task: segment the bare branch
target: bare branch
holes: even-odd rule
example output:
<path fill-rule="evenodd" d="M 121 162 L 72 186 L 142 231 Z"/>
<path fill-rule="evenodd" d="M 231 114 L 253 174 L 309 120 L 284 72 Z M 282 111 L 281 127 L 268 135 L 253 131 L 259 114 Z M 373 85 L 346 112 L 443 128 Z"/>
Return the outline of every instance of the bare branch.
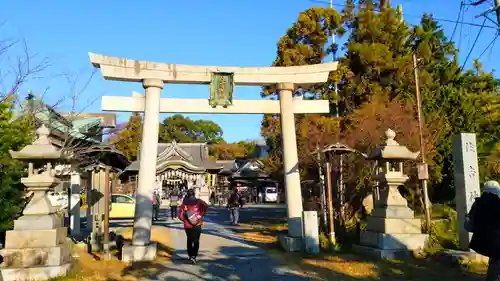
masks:
<path fill-rule="evenodd" d="M 16 103 L 20 103 L 18 94 L 20 87 L 30 79 L 38 79 L 40 74 L 50 66 L 47 58 L 43 58 L 39 61 L 37 61 L 37 56 L 30 54 L 26 40 L 23 40 L 21 46 L 21 54 L 15 56 L 10 54 L 14 47 L 19 45 L 18 42 L 8 40 L 6 41 L 0 42 L 0 58 L 5 58 L 11 68 L 8 70 L 0 70 L 0 78 L 2 83 L 9 78 L 12 78 L 12 82 L 8 83 L 9 85 L 7 89 L 0 93 L 0 101 L 4 102 L 10 99 L 15 101 Z"/>

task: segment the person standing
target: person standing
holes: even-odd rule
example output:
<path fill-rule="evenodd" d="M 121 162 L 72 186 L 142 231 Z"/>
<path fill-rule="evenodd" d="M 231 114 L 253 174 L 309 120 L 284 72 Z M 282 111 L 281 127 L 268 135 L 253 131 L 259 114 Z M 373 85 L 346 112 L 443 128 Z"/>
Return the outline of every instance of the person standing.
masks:
<path fill-rule="evenodd" d="M 178 210 L 179 203 L 180 199 L 179 192 L 177 189 L 175 189 L 170 193 L 169 197 L 170 207 L 171 218 L 172 220 L 176 218 L 177 218 L 178 214 L 177 210 Z"/>
<path fill-rule="evenodd" d="M 233 225 L 237 225 L 239 220 L 239 208 L 241 203 L 241 199 L 237 188 L 234 188 L 228 199 L 228 203 L 227 207 L 229 211 L 229 213 L 230 223 Z"/>
<path fill-rule="evenodd" d="M 187 250 L 189 259 L 193 264 L 197 264 L 197 259 L 200 243 L 200 239 L 203 221 L 203 217 L 208 209 L 208 205 L 204 201 L 199 199 L 195 197 L 195 192 L 193 189 L 189 189 L 180 207 L 179 219 L 184 223 L 184 227 L 187 238 Z"/>
<path fill-rule="evenodd" d="M 496 181 L 489 181 L 484 184 L 484 191 L 481 196 L 477 198 L 467 216 L 470 221 L 465 220 L 467 224 L 464 228 L 473 233 L 469 248 L 482 255 L 489 257 L 489 261 L 486 279 L 486 281 L 496 281 L 500 280 L 500 184 Z"/>
<path fill-rule="evenodd" d="M 153 220 L 158 220 L 159 218 L 159 213 L 161 201 L 159 194 L 155 191 L 154 190 L 152 202 L 153 204 Z"/>

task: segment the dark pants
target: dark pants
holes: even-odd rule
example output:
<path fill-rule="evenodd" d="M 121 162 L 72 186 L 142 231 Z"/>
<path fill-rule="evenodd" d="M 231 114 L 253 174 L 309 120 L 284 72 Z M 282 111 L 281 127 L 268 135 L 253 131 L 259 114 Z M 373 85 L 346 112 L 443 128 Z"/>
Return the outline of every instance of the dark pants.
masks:
<path fill-rule="evenodd" d="M 489 265 L 488 267 L 486 281 L 499 281 L 500 279 L 500 260 L 498 259 L 490 258 L 489 261 Z"/>
<path fill-rule="evenodd" d="M 239 221 L 239 208 L 237 207 L 231 207 L 229 210 L 229 216 L 230 220 L 233 225 L 237 225 Z"/>
<path fill-rule="evenodd" d="M 170 206 L 170 210 L 171 216 L 172 219 L 176 218 L 178 216 L 177 212 L 178 208 L 178 206 Z"/>
<path fill-rule="evenodd" d="M 158 220 L 160 207 L 159 205 L 154 205 L 153 208 L 153 218 L 154 220 Z"/>
<path fill-rule="evenodd" d="M 201 227 L 197 227 L 193 228 L 186 228 L 185 230 L 187 237 L 187 248 L 188 256 L 191 257 L 197 257 L 199 249 L 199 243 L 201 232 Z"/>

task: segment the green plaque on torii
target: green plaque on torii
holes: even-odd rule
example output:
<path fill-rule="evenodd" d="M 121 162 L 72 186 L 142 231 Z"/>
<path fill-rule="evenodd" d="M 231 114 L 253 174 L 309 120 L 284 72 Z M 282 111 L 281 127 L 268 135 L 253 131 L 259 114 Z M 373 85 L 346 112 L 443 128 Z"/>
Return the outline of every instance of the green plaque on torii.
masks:
<path fill-rule="evenodd" d="M 209 102 L 210 106 L 214 107 L 221 106 L 226 107 L 232 105 L 232 101 L 234 88 L 234 73 L 217 72 L 213 72 L 211 77 L 210 92 L 210 97 Z"/>

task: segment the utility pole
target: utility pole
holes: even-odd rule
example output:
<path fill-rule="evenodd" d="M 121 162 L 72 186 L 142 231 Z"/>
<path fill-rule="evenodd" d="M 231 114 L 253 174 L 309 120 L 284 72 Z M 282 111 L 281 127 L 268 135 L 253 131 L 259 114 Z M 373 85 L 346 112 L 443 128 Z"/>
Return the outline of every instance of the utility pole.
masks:
<path fill-rule="evenodd" d="M 497 27 L 499 30 L 500 32 L 500 0 L 495 0 L 494 3 L 495 3 L 494 7 L 490 8 L 484 12 L 476 16 L 476 18 L 481 17 L 486 17 L 484 18 L 491 20 L 489 21 L 495 22 L 487 16 L 489 14 L 494 11 L 495 11 L 497 18 Z M 474 5 L 478 5 L 483 3 L 487 1 L 479 1 L 472 4 Z"/>
<path fill-rule="evenodd" d="M 495 0 L 495 7 L 497 18 L 497 22 L 500 26 L 500 0 Z"/>
<path fill-rule="evenodd" d="M 105 172 L 105 186 L 104 193 L 105 191 L 104 198 L 104 221 L 103 225 L 104 231 L 103 244 L 103 248 L 105 255 L 105 260 L 111 260 L 110 245 L 109 229 L 110 197 L 110 167 L 106 165 Z"/>
<path fill-rule="evenodd" d="M 419 83 L 417 57 L 415 53 L 413 55 L 413 63 L 415 79 L 417 106 L 418 124 L 419 128 L 420 142 L 421 164 L 419 165 L 418 174 L 418 178 L 422 181 L 422 185 L 424 200 L 424 207 L 425 219 L 427 230 L 429 230 L 431 225 L 431 218 L 430 201 L 428 195 L 427 181 L 428 179 L 428 169 L 427 164 L 425 160 L 425 142 L 423 134 L 422 106 Z"/>
<path fill-rule="evenodd" d="M 317 150 L 317 156 L 318 168 L 319 180 L 320 184 L 321 208 L 323 215 L 323 220 L 325 228 L 324 227 L 325 232 L 327 230 L 328 220 L 327 209 L 326 205 L 327 205 L 326 201 L 325 182 L 325 178 L 322 171 L 321 156 L 321 151 L 319 145 L 316 146 Z"/>
<path fill-rule="evenodd" d="M 327 184 L 328 202 L 329 224 L 328 222 L 329 228 L 329 240 L 332 246 L 332 248 L 335 244 L 335 239 L 334 222 L 333 211 L 332 180 L 332 171 L 330 162 L 330 158 L 331 157 L 327 156 L 326 167 L 326 178 Z"/>
<path fill-rule="evenodd" d="M 338 190 L 339 194 L 338 198 L 340 199 L 339 205 L 340 203 L 341 216 L 343 216 L 344 191 L 343 174 L 343 156 L 341 153 L 339 161 L 339 167 L 338 180 Z M 336 102 L 336 118 L 340 118 L 340 108 L 339 104 L 340 100 L 338 92 L 338 87 L 337 82 L 334 83 L 334 87 Z M 332 45 L 335 44 L 335 33 L 332 33 Z M 333 8 L 333 0 L 330 0 L 330 8 L 334 9 Z M 332 54 L 332 61 L 336 60 L 335 54 Z M 341 129 L 341 126 L 338 127 Z"/>

